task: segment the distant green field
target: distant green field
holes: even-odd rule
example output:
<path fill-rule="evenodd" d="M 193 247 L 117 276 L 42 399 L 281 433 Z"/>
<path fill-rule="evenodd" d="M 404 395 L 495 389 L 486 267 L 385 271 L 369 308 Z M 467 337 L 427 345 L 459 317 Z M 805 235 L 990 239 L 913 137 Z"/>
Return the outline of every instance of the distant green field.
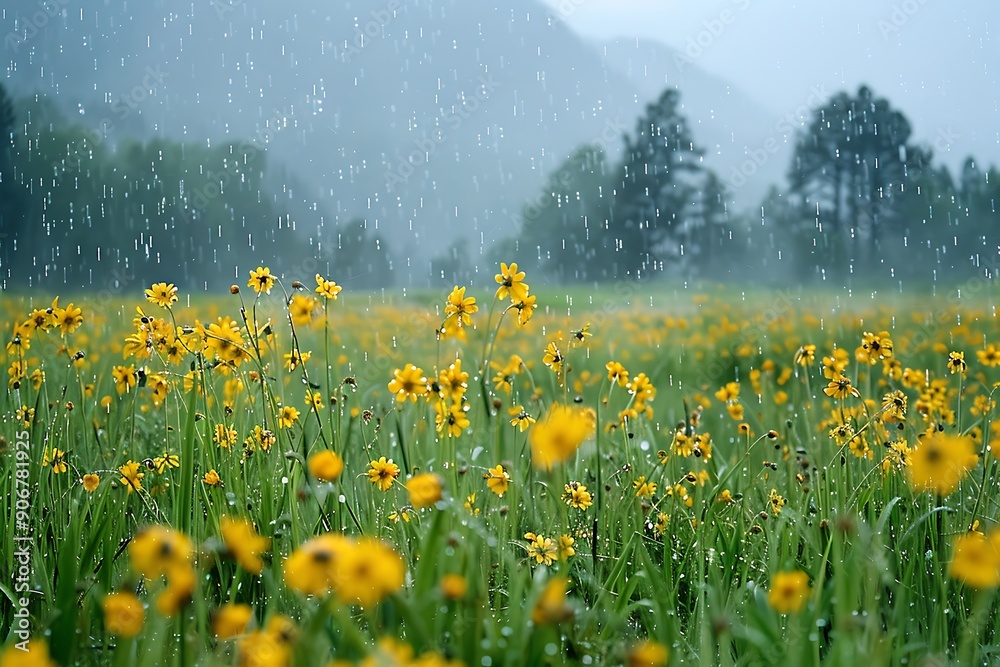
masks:
<path fill-rule="evenodd" d="M 355 294 L 308 275 L 275 282 L 267 273 L 243 277 L 236 294 L 186 295 L 161 284 L 109 293 L 4 296 L 6 392 L 0 395 L 2 550 L 0 628 L 9 628 L 0 664 L 317 665 L 716 664 L 720 665 L 991 664 L 999 659 L 995 588 L 1000 581 L 997 463 L 1000 429 L 994 393 L 1000 385 L 997 282 L 977 278 L 930 293 L 639 283 L 537 290 L 503 269 L 500 282 L 481 288 Z"/>

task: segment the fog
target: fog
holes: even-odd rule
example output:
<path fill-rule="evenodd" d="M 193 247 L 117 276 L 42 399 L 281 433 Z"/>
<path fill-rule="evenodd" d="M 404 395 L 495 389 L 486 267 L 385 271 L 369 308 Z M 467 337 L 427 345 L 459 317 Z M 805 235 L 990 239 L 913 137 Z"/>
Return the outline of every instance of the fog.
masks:
<path fill-rule="evenodd" d="M 113 273 L 131 279 L 162 279 L 212 290 L 264 262 L 280 273 L 316 267 L 357 289 L 491 282 L 496 260 L 519 261 L 548 283 L 653 278 L 731 280 L 934 280 L 991 270 L 998 257 L 992 166 L 1000 161 L 997 64 L 1000 51 L 989 31 L 995 4 L 920 2 L 768 5 L 745 0 L 700 3 L 514 0 L 502 7 L 458 0 L 273 3 L 249 0 L 132 3 L 113 0 L 13 0 L 0 11 L 10 142 L 0 163 L 0 271 L 5 287 L 92 287 Z M 849 155 L 819 129 L 833 114 L 835 96 L 845 94 L 844 136 L 884 137 L 887 124 L 895 128 L 887 145 L 868 144 Z M 807 147 L 825 141 L 837 155 L 808 171 Z M 845 181 L 827 178 L 843 168 Z"/>

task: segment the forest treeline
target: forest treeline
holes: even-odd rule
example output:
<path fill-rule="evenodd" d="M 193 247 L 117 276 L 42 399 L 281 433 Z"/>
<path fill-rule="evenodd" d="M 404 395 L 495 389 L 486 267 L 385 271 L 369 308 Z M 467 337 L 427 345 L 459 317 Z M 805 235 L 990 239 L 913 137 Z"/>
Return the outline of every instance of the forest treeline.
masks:
<path fill-rule="evenodd" d="M 760 205 L 749 211 L 734 211 L 730 196 L 777 150 L 768 146 L 748 151 L 744 164 L 723 178 L 705 165 L 703 151 L 681 111 L 681 93 L 670 88 L 646 108 L 633 133 L 624 133 L 620 160 L 609 159 L 606 142 L 582 145 L 551 174 L 541 191 L 514 217 L 513 234 L 488 250 L 492 260 L 516 261 L 550 283 L 595 282 L 663 276 L 728 281 L 954 280 L 998 265 L 998 171 L 969 157 L 956 175 L 935 160 L 934 147 L 915 142 L 907 116 L 864 85 L 855 93 L 839 92 L 820 104 L 797 132 L 785 183 L 773 185 Z M 265 147 L 255 140 L 215 144 L 159 139 L 142 141 L 72 122 L 44 97 L 13 102 L 0 84 L 0 273 L 8 285 L 35 286 L 51 283 L 85 287 L 108 281 L 168 279 L 195 289 L 234 282 L 233 268 L 266 257 L 278 265 L 302 269 L 320 263 L 360 288 L 392 285 L 395 251 L 361 218 L 337 224 L 314 203 L 303 202 L 288 173 L 269 172 Z M 458 239 L 429 265 L 430 284 L 471 281 L 481 253 L 470 250 L 467 239 Z"/>
<path fill-rule="evenodd" d="M 214 288 L 238 281 L 233 268 L 263 261 L 304 272 L 337 266 L 339 279 L 363 290 L 391 284 L 391 255 L 385 251 L 383 239 L 360 219 L 338 225 L 303 201 L 289 175 L 270 173 L 265 144 L 255 140 L 210 144 L 161 139 L 144 141 L 120 135 L 112 126 L 90 127 L 70 121 L 51 101 L 43 97 L 14 102 L 0 84 L 0 276 L 8 287 L 63 286 L 116 290 L 126 283 L 168 280 L 191 289 Z"/>
<path fill-rule="evenodd" d="M 915 143 L 907 116 L 863 85 L 854 95 L 840 91 L 813 111 L 806 125 L 794 133 L 794 146 L 785 184 L 772 186 L 759 206 L 749 212 L 733 211 L 728 201 L 732 190 L 742 186 L 778 148 L 768 145 L 747 152 L 746 160 L 724 180 L 703 164 L 704 153 L 680 111 L 680 92 L 670 89 L 647 108 L 632 134 L 625 137 L 622 160 L 611 163 L 601 145 L 583 145 L 553 173 L 540 197 L 522 209 L 517 235 L 501 244 L 497 256 L 516 256 L 524 264 L 561 282 L 598 281 L 621 277 L 646 278 L 661 273 L 688 278 L 751 281 L 847 281 L 954 280 L 988 270 L 992 275 L 1000 264 L 997 202 L 1000 197 L 1000 175 L 994 166 L 985 169 L 969 156 L 957 175 L 935 161 L 934 147 Z M 936 139 L 947 148 L 947 136 Z"/>

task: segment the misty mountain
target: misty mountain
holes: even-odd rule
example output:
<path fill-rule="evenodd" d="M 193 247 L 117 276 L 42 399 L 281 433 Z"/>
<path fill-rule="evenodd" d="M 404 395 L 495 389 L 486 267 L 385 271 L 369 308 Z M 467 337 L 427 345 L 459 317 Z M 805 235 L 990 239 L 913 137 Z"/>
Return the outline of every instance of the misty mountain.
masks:
<path fill-rule="evenodd" d="M 5 40 L 9 86 L 14 95 L 51 94 L 80 121 L 101 128 L 110 144 L 125 135 L 168 137 L 209 144 L 246 138 L 270 152 L 272 191 L 295 205 L 295 228 L 329 247 L 350 217 L 361 217 L 387 239 L 404 281 L 425 285 L 428 259 L 442 253 L 456 236 L 470 238 L 479 249 L 515 232 L 514 218 L 547 177 L 579 144 L 597 142 L 616 158 L 642 109 L 668 86 L 678 86 L 696 140 L 707 149 L 706 161 L 726 180 L 745 154 L 770 136 L 776 120 L 731 84 L 707 75 L 692 62 L 677 73 L 674 51 L 653 43 L 590 44 L 580 39 L 536 0 L 514 0 L 502 8 L 459 0 L 368 0 L 338 4 L 304 0 L 292 6 L 255 0 L 220 0 L 177 7 L 163 0 L 146 3 L 109 0 L 52 0 L 45 4 L 16 0 L 0 17 L 0 34 Z M 738 195 L 742 205 L 751 205 L 788 162 L 782 157 L 771 159 Z"/>

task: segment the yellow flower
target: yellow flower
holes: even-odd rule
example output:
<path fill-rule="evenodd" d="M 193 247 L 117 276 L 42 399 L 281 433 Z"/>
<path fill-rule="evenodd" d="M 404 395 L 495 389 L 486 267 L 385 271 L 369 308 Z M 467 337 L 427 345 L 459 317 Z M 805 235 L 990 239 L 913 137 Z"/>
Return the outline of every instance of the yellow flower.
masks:
<path fill-rule="evenodd" d="M 593 433 L 594 420 L 584 411 L 557 404 L 552 405 L 546 418 L 532 427 L 530 434 L 532 461 L 536 468 L 550 470 L 556 463 L 561 463 L 572 457 L 583 442 Z"/>
<path fill-rule="evenodd" d="M 271 275 L 269 268 L 258 266 L 256 270 L 251 270 L 249 279 L 247 285 L 255 291 L 258 295 L 263 292 L 269 294 L 275 283 L 275 277 Z"/>
<path fill-rule="evenodd" d="M 322 393 L 318 391 L 313 392 L 307 391 L 305 398 L 305 402 L 309 407 L 311 411 L 320 411 L 324 405 L 324 401 Z"/>
<path fill-rule="evenodd" d="M 512 305 L 517 311 L 517 324 L 520 328 L 524 326 L 531 320 L 534 311 L 537 307 L 535 295 L 531 295 L 522 300 L 516 300 L 512 301 Z"/>
<path fill-rule="evenodd" d="M 866 362 L 870 365 L 874 365 L 879 361 L 893 357 L 893 344 L 887 331 L 883 331 L 876 335 L 867 331 L 863 335 L 861 347 L 856 352 L 856 360 Z"/>
<path fill-rule="evenodd" d="M 955 538 L 952 559 L 949 565 L 949 576 L 959 580 L 964 584 L 973 588 L 982 589 L 994 588 L 1000 584 L 1000 538 L 1000 533 L 992 532 L 989 538 L 978 532 L 970 532 Z"/>
<path fill-rule="evenodd" d="M 543 357 L 543 363 L 555 373 L 561 373 L 563 366 L 563 358 L 555 342 L 549 342 Z"/>
<path fill-rule="evenodd" d="M 438 379 L 438 383 L 440 386 L 440 395 L 449 399 L 456 403 L 460 403 L 468 388 L 467 381 L 469 377 L 469 373 L 462 370 L 462 363 L 461 359 L 456 359 L 448 368 L 440 372 Z"/>
<path fill-rule="evenodd" d="M 641 412 L 645 409 L 645 403 L 651 402 L 655 399 L 657 390 L 645 373 L 639 373 L 626 385 L 630 393 L 635 396 L 635 406 L 637 410 Z"/>
<path fill-rule="evenodd" d="M 519 428 L 522 433 L 537 421 L 527 413 L 521 405 L 517 405 L 508 409 L 508 412 L 512 417 L 510 424 Z"/>
<path fill-rule="evenodd" d="M 312 296 L 300 294 L 294 294 L 290 300 L 288 306 L 290 318 L 295 326 L 308 326 L 312 321 L 313 313 L 317 306 L 317 301 Z"/>
<path fill-rule="evenodd" d="M 640 476 L 637 480 L 633 481 L 633 486 L 636 490 L 636 497 L 650 498 L 656 493 L 657 485 L 655 482 L 647 482 L 645 476 Z"/>
<path fill-rule="evenodd" d="M 629 650 L 626 657 L 626 667 L 666 667 L 669 657 L 669 650 L 663 645 L 655 641 L 647 640 L 633 645 Z"/>
<path fill-rule="evenodd" d="M 823 390 L 825 394 L 833 398 L 842 399 L 848 396 L 860 397 L 859 391 L 851 385 L 850 379 L 842 375 L 838 374 L 830 379 L 828 386 Z"/>
<path fill-rule="evenodd" d="M 367 473 L 371 482 L 377 486 L 382 491 L 388 491 L 395 479 L 399 477 L 400 469 L 392 460 L 385 457 L 381 457 L 377 460 L 370 461 L 370 467 Z"/>
<path fill-rule="evenodd" d="M 606 368 L 608 372 L 608 380 L 615 382 L 621 387 L 626 387 L 629 381 L 629 373 L 621 363 L 614 361 L 606 363 Z"/>
<path fill-rule="evenodd" d="M 794 356 L 794 364 L 807 367 L 815 363 L 815 359 L 816 345 L 812 344 L 807 344 L 800 347 L 796 352 Z"/>
<path fill-rule="evenodd" d="M 413 477 L 405 483 L 409 495 L 410 503 L 415 509 L 423 509 L 432 506 L 442 499 L 442 484 L 441 479 L 436 473 L 424 473 Z"/>
<path fill-rule="evenodd" d="M 225 424 L 220 423 L 215 425 L 214 431 L 213 440 L 220 447 L 228 449 L 238 440 L 238 435 L 235 429 L 230 427 Z"/>
<path fill-rule="evenodd" d="M 906 419 L 907 405 L 907 397 L 902 391 L 898 390 L 884 395 L 881 407 L 881 418 L 883 422 L 889 423 L 904 422 Z"/>
<path fill-rule="evenodd" d="M 449 295 L 447 301 L 445 308 L 446 319 L 454 317 L 458 326 L 471 326 L 472 322 L 471 315 L 479 311 L 474 297 L 465 297 L 466 286 L 461 287 L 455 286 Z"/>
<path fill-rule="evenodd" d="M 118 394 L 121 395 L 130 390 L 137 385 L 138 379 L 137 373 L 134 364 L 127 367 L 119 365 L 112 368 L 112 374 Z"/>
<path fill-rule="evenodd" d="M 1000 366 L 1000 350 L 993 344 L 988 344 L 984 350 L 979 350 L 976 352 L 979 362 L 986 367 L 995 367 Z"/>
<path fill-rule="evenodd" d="M 222 482 L 221 477 L 215 469 L 211 469 L 204 474 L 203 481 L 205 485 L 212 486 L 221 486 Z"/>
<path fill-rule="evenodd" d="M 463 433 L 470 425 L 470 421 L 467 416 L 468 405 L 460 403 L 453 403 L 449 406 L 445 400 L 439 400 L 434 404 L 436 429 L 438 433 L 446 431 L 449 437 L 460 437 Z"/>
<path fill-rule="evenodd" d="M 740 386 L 738 382 L 728 382 L 725 386 L 721 388 L 715 393 L 715 397 L 722 402 L 727 403 L 738 398 L 740 390 Z"/>
<path fill-rule="evenodd" d="M 100 481 L 100 477 L 92 472 L 83 476 L 82 481 L 84 488 L 87 492 L 92 493 L 98 488 Z"/>
<path fill-rule="evenodd" d="M 573 616 L 573 609 L 566 600 L 566 595 L 568 582 L 568 578 L 556 576 L 549 580 L 532 610 L 532 621 L 537 625 L 553 625 L 570 620 Z"/>
<path fill-rule="evenodd" d="M 809 577 L 805 572 L 799 571 L 781 572 L 775 574 L 772 580 L 768 595 L 768 601 L 771 607 L 780 614 L 796 613 L 801 610 L 808 600 L 809 588 Z"/>
<path fill-rule="evenodd" d="M 511 479 L 509 474 L 504 469 L 502 465 L 498 464 L 495 468 L 488 469 L 488 472 L 482 476 L 487 480 L 487 487 L 501 498 L 507 490 Z"/>
<path fill-rule="evenodd" d="M 527 553 L 529 560 L 534 560 L 538 564 L 550 565 L 558 558 L 558 547 L 552 539 L 530 532 L 523 535 L 528 542 L 527 549 Z"/>
<path fill-rule="evenodd" d="M 65 473 L 68 469 L 64 451 L 57 448 L 53 448 L 50 453 L 47 449 L 43 457 L 43 467 L 47 467 L 51 465 L 54 474 L 58 474 Z"/>
<path fill-rule="evenodd" d="M 583 484 L 574 481 L 564 485 L 564 491 L 562 498 L 568 505 L 583 512 L 593 504 L 592 495 Z"/>
<path fill-rule="evenodd" d="M 166 470 L 179 468 L 180 463 L 179 456 L 164 451 L 162 455 L 154 458 L 154 468 L 157 474 L 163 474 Z"/>
<path fill-rule="evenodd" d="M 189 537 L 177 531 L 160 525 L 153 525 L 140 530 L 129 544 L 128 549 L 133 571 L 149 579 L 155 579 L 175 568 L 189 565 L 193 555 L 193 547 Z"/>
<path fill-rule="evenodd" d="M 936 431 L 920 441 L 918 445 L 909 452 L 907 470 L 911 486 L 918 492 L 931 491 L 940 496 L 945 497 L 955 491 L 966 474 L 979 463 L 973 441 L 967 437 L 945 434 Z"/>
<path fill-rule="evenodd" d="M 157 597 L 156 602 L 157 611 L 164 616 L 171 617 L 179 613 L 186 605 L 192 601 L 196 585 L 196 577 L 194 569 L 190 566 L 179 566 L 169 570 L 167 574 L 167 585 Z"/>
<path fill-rule="evenodd" d="M 47 643 L 43 640 L 37 639 L 31 639 L 23 646 L 12 642 L 0 655 L 0 666 L 5 667 L 58 667 L 58 665 L 50 656 Z"/>
<path fill-rule="evenodd" d="M 371 537 L 362 537 L 343 555 L 336 564 L 338 572 L 334 587 L 335 594 L 345 603 L 353 603 L 367 608 L 381 601 L 391 594 L 403 588 L 406 574 L 404 562 L 398 553 L 379 539 Z"/>
<path fill-rule="evenodd" d="M 300 411 L 294 407 L 290 406 L 283 406 L 280 411 L 278 417 L 278 421 L 281 428 L 291 428 L 299 418 Z"/>
<path fill-rule="evenodd" d="M 344 463 L 342 458 L 337 454 L 330 450 L 323 450 L 310 456 L 308 463 L 310 475 L 319 480 L 327 482 L 332 482 L 339 478 L 344 468 Z"/>
<path fill-rule="evenodd" d="M 568 535 L 564 534 L 560 536 L 558 543 L 559 555 L 560 560 L 565 561 L 576 554 L 573 544 L 575 543 L 575 539 Z"/>
<path fill-rule="evenodd" d="M 71 302 L 65 309 L 61 308 L 54 308 L 53 313 L 55 319 L 55 323 L 60 327 L 63 337 L 64 336 L 73 332 L 83 323 L 82 310 Z"/>
<path fill-rule="evenodd" d="M 352 545 L 351 540 L 343 535 L 331 534 L 324 534 L 311 539 L 300 546 L 284 561 L 284 576 L 286 585 L 291 589 L 307 595 L 322 595 L 332 591 L 337 575 L 336 565 Z"/>
<path fill-rule="evenodd" d="M 325 279 L 320 274 L 316 274 L 315 278 L 317 285 L 314 292 L 326 299 L 336 300 L 343 288 L 336 283 Z"/>
<path fill-rule="evenodd" d="M 525 276 L 525 272 L 518 272 L 518 265 L 512 262 L 509 267 L 504 263 L 500 263 L 500 272 L 494 277 L 499 286 L 496 292 L 496 298 L 499 300 L 505 300 L 509 295 L 512 302 L 523 302 L 527 299 L 529 289 L 527 285 L 523 283 Z"/>
<path fill-rule="evenodd" d="M 296 635 L 294 624 L 286 616 L 276 615 L 269 620 L 265 629 L 252 631 L 237 642 L 240 667 L 289 667 L 292 662 L 292 643 Z"/>
<path fill-rule="evenodd" d="M 226 603 L 216 610 L 212 618 L 212 630 L 218 640 L 223 641 L 245 633 L 253 613 L 252 607 L 245 604 Z"/>
<path fill-rule="evenodd" d="M 259 555 L 270 547 L 270 540 L 259 535 L 249 521 L 245 519 L 223 516 L 220 520 L 220 530 L 223 541 L 228 551 L 246 571 L 252 574 L 258 574 L 262 571 L 263 562 Z"/>
<path fill-rule="evenodd" d="M 951 351 L 949 354 L 947 365 L 952 375 L 958 372 L 964 377 L 967 370 L 967 363 L 964 359 L 964 352 Z"/>
<path fill-rule="evenodd" d="M 776 516 L 780 514 L 786 503 L 785 499 L 781 495 L 777 493 L 776 489 L 772 488 L 768 500 L 771 511 Z"/>
<path fill-rule="evenodd" d="M 153 284 L 151 287 L 145 290 L 145 294 L 147 301 L 164 308 L 169 308 L 178 301 L 177 290 L 174 284 L 169 284 L 162 282 Z"/>
<path fill-rule="evenodd" d="M 451 600 L 457 600 L 465 597 L 468 589 L 468 584 L 465 578 L 458 574 L 450 573 L 445 575 L 441 578 L 440 587 L 445 598 Z"/>
<path fill-rule="evenodd" d="M 427 380 L 424 375 L 423 370 L 412 364 L 408 364 L 401 370 L 395 368 L 394 379 L 388 383 L 388 390 L 395 395 L 397 402 L 402 402 L 408 399 L 415 403 L 418 397 L 426 395 L 428 391 Z"/>
<path fill-rule="evenodd" d="M 145 611 L 141 601 L 133 594 L 129 592 L 120 592 L 107 595 L 103 601 L 104 620 L 105 628 L 109 633 L 121 637 L 127 638 L 137 636 L 144 626 Z"/>
<path fill-rule="evenodd" d="M 402 588 L 405 582 L 405 567 L 401 557 L 391 548 L 377 538 L 365 537 L 355 540 L 334 534 L 325 534 L 309 540 L 293 552 L 285 562 L 285 580 L 289 588 L 311 595 L 320 595 L 332 592 L 344 602 L 358 604 L 366 608 L 380 601 L 390 594 Z"/>
<path fill-rule="evenodd" d="M 249 353 L 245 350 L 240 328 L 232 319 L 219 317 L 216 323 L 210 324 L 208 328 L 204 329 L 205 351 L 211 354 L 214 358 L 237 367 L 244 361 L 250 358 Z"/>
<path fill-rule="evenodd" d="M 311 357 L 311 352 L 302 352 L 297 349 L 293 349 L 292 351 L 283 355 L 285 369 L 293 371 L 301 365 L 309 361 Z"/>
<path fill-rule="evenodd" d="M 141 481 L 146 474 L 140 471 L 140 464 L 130 460 L 118 468 L 122 476 L 119 481 L 125 487 L 130 495 L 133 491 L 138 491 L 142 490 Z"/>

